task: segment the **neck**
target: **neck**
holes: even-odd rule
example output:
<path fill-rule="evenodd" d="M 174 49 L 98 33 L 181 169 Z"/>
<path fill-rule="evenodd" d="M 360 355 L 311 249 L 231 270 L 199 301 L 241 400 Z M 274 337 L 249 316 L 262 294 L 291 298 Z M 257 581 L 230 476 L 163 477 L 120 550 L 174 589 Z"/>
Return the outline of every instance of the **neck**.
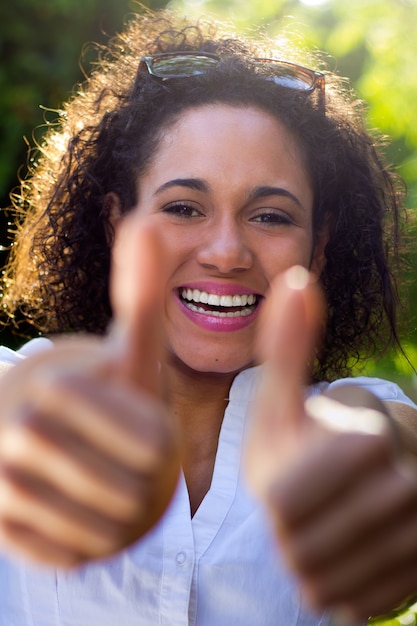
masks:
<path fill-rule="evenodd" d="M 195 372 L 184 365 L 172 361 L 165 364 L 163 371 L 163 380 L 167 395 L 167 400 L 171 410 L 181 425 L 183 441 L 183 469 L 190 497 L 191 513 L 195 512 L 210 487 L 218 444 L 218 440 L 225 410 L 227 406 L 230 387 L 236 374 L 219 374 Z"/>

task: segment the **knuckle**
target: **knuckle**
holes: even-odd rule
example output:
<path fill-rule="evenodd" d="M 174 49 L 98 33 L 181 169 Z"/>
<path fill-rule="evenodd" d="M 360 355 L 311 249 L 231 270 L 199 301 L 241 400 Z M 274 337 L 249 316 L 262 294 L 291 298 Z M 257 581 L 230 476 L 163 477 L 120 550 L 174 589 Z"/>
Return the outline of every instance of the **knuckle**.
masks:
<path fill-rule="evenodd" d="M 413 504 L 417 509 L 417 469 L 414 463 L 409 462 L 406 460 L 402 460 L 396 464 L 395 469 L 396 492 L 401 503 L 408 503 Z"/>
<path fill-rule="evenodd" d="M 17 461 L 26 458 L 28 454 L 31 454 L 33 443 L 31 433 L 23 427 L 19 426 L 13 426 L 6 429 L 2 434 L 0 441 L 0 453 L 3 461 Z"/>
<path fill-rule="evenodd" d="M 393 445 L 391 436 L 389 432 L 385 430 L 377 434 L 365 434 L 358 435 L 359 439 L 357 443 L 356 452 L 359 458 L 358 461 L 366 466 L 377 465 L 388 466 L 392 465 L 393 457 Z"/>
<path fill-rule="evenodd" d="M 318 580 L 317 576 L 306 576 L 302 578 L 301 585 L 303 592 L 309 604 L 316 610 L 323 610 L 329 606 L 333 599 L 333 596 L 328 591 L 324 585 Z"/>
<path fill-rule="evenodd" d="M 24 495 L 21 486 L 13 478 L 13 472 L 8 470 L 10 469 L 3 466 L 2 476 L 0 482 L 0 513 L 6 513 L 14 509 L 17 503 L 21 501 Z"/>

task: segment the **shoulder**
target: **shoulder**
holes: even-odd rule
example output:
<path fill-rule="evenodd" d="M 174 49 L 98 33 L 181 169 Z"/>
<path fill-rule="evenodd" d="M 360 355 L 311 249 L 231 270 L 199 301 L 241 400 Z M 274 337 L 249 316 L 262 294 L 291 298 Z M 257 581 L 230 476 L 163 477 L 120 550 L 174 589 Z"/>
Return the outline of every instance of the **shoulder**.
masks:
<path fill-rule="evenodd" d="M 341 379 L 332 383 L 321 383 L 312 387 L 311 391 L 313 395 L 321 392 L 325 392 L 342 387 L 355 386 L 364 389 L 372 394 L 382 401 L 384 407 L 383 411 L 396 426 L 397 435 L 402 443 L 404 450 L 410 452 L 417 458 L 417 406 L 402 390 L 398 385 L 390 381 L 377 378 L 358 377 L 354 378 Z"/>
<path fill-rule="evenodd" d="M 5 346 L 0 346 L 0 374 L 1 374 L 8 370 L 11 366 L 16 364 L 23 360 L 30 355 L 39 353 L 52 348 L 53 344 L 51 340 L 43 337 L 33 339 L 26 343 L 19 349 L 15 351 Z"/>
<path fill-rule="evenodd" d="M 50 339 L 43 337 L 39 337 L 31 340 L 24 344 L 22 347 L 15 351 L 5 346 L 0 346 L 0 363 L 9 363 L 13 364 L 16 363 L 30 355 L 38 353 L 51 348 L 54 345 Z"/>
<path fill-rule="evenodd" d="M 394 402 L 409 406 L 417 410 L 417 406 L 403 391 L 396 383 L 386 380 L 378 378 L 360 376 L 358 377 L 346 378 L 340 379 L 330 383 L 324 382 L 313 385 L 310 389 L 310 394 L 314 395 L 342 386 L 354 385 L 367 390 L 380 399 L 383 403 L 389 403 Z"/>

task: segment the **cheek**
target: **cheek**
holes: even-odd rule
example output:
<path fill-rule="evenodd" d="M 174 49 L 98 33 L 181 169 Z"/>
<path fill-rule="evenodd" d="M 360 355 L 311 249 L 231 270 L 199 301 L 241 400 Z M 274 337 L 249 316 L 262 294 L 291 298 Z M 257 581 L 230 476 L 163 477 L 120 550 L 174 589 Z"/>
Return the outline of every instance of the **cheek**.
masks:
<path fill-rule="evenodd" d="M 160 224 L 159 232 L 163 248 L 165 252 L 168 265 L 174 271 L 177 265 L 182 263 L 185 259 L 191 257 L 201 244 L 202 236 L 201 231 L 195 230 L 191 232 L 186 228 L 177 225 L 169 224 L 166 220 Z"/>
<path fill-rule="evenodd" d="M 276 275 L 294 265 L 302 265 L 308 269 L 310 267 L 313 247 L 312 238 L 306 234 L 300 237 L 285 238 L 265 243 L 259 251 L 258 258 L 265 274 L 269 279 L 273 279 Z"/>

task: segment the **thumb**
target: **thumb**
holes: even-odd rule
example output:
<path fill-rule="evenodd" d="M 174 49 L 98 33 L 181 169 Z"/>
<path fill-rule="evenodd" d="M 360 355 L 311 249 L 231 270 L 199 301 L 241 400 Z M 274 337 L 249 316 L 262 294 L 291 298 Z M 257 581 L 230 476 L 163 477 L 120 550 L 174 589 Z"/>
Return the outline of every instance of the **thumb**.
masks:
<path fill-rule="evenodd" d="M 249 434 L 246 458 L 246 465 L 249 484 L 260 497 L 266 494 L 272 481 L 286 469 L 297 457 L 308 420 L 305 414 L 303 386 L 314 359 L 314 352 L 320 329 L 324 323 L 325 309 L 321 291 L 304 268 L 296 266 L 277 277 L 272 286 L 259 321 L 258 344 L 258 354 L 264 365 L 260 391 L 251 430 Z"/>
<path fill-rule="evenodd" d="M 161 317 L 166 279 L 166 265 L 160 239 L 155 226 L 150 219 L 145 219 L 133 213 L 122 219 L 117 231 L 112 256 L 112 267 L 110 279 L 110 294 L 114 316 L 113 323 L 109 337 L 109 343 L 113 352 L 116 356 L 118 376 L 155 394 L 159 387 L 158 365 L 162 351 L 162 324 Z"/>

